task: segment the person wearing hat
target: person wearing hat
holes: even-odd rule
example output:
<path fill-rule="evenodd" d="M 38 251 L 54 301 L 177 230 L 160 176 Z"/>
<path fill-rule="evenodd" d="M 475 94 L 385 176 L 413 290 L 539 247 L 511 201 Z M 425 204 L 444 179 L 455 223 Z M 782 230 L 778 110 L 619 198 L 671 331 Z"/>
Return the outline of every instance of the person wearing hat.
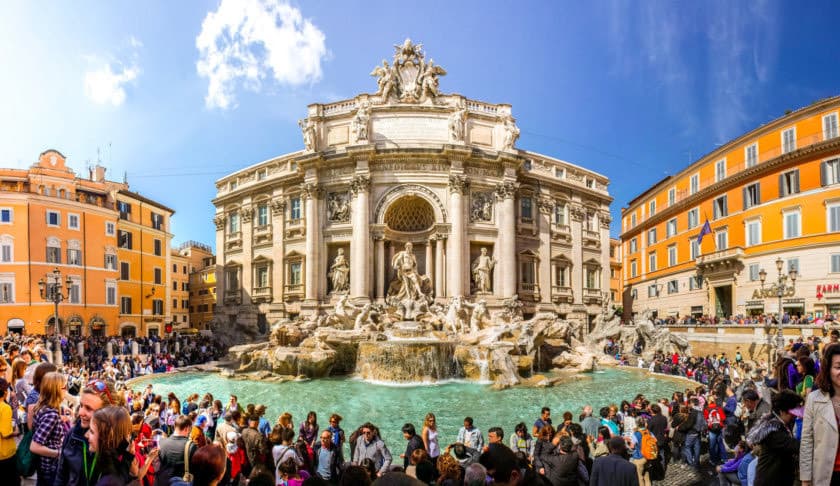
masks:
<path fill-rule="evenodd" d="M 822 365 L 816 379 L 818 389 L 811 392 L 805 400 L 800 452 L 800 479 L 803 486 L 827 484 L 840 484 L 840 464 L 838 424 L 840 420 L 840 372 L 840 343 L 825 346 Z"/>
<path fill-rule="evenodd" d="M 590 486 L 638 486 L 639 484 L 636 467 L 627 460 L 627 447 L 623 437 L 617 436 L 611 438 L 608 442 L 608 447 L 610 454 L 597 458 L 594 463 L 590 477 Z"/>
<path fill-rule="evenodd" d="M 209 421 L 207 417 L 203 415 L 199 415 L 194 423 L 189 436 L 189 439 L 196 443 L 197 447 L 202 447 L 207 445 L 207 438 L 205 434 Z"/>
<path fill-rule="evenodd" d="M 755 484 L 770 484 L 784 486 L 794 484 L 795 459 L 799 451 L 799 441 L 793 436 L 792 427 L 796 418 L 804 416 L 803 399 L 793 391 L 785 389 L 773 396 L 771 413 L 762 417 L 759 421 L 747 435 L 747 442 L 752 447 L 760 446 L 761 450 L 756 467 Z"/>

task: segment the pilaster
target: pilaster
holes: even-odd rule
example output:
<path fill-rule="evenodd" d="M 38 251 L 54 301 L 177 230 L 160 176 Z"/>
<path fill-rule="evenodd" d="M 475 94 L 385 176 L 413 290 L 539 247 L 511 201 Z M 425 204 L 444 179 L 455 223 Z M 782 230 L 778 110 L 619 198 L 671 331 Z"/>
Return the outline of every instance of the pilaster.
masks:
<path fill-rule="evenodd" d="M 515 229 L 515 195 L 518 188 L 518 182 L 507 180 L 496 185 L 496 196 L 499 201 L 499 241 L 500 287 L 499 291 L 502 298 L 510 298 L 517 293 L 516 242 Z"/>
<path fill-rule="evenodd" d="M 351 258 L 350 264 L 351 268 L 350 277 L 350 296 L 357 301 L 368 301 L 370 297 L 369 271 L 371 262 L 370 255 L 369 197 L 370 177 L 366 174 L 359 174 L 354 177 L 350 184 L 353 200 Z"/>
<path fill-rule="evenodd" d="M 469 184 L 465 176 L 458 174 L 449 176 L 449 208 L 451 216 L 451 232 L 447 254 L 447 287 L 449 296 L 464 296 L 464 255 L 465 237 L 463 196 Z"/>
<path fill-rule="evenodd" d="M 305 299 L 307 306 L 317 306 L 321 298 L 319 257 L 323 252 L 321 251 L 320 238 L 319 206 L 318 201 L 322 197 L 322 192 L 316 180 L 312 179 L 302 185 L 302 197 L 305 201 L 306 251 L 305 274 Z"/>

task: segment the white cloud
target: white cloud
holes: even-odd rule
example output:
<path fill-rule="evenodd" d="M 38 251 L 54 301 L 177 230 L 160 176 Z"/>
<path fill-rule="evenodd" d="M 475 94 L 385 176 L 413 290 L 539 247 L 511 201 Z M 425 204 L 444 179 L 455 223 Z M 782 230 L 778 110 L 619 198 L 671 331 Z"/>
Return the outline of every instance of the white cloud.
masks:
<path fill-rule="evenodd" d="M 84 79 L 84 85 L 85 95 L 93 102 L 99 104 L 110 104 L 114 106 L 119 106 L 123 104 L 126 98 L 125 86 L 135 81 L 141 72 L 138 63 L 138 49 L 143 48 L 143 43 L 134 36 L 129 36 L 127 42 L 131 49 L 128 56 L 131 60 L 130 65 L 120 61 L 108 62 L 96 56 L 86 56 L 87 62 L 95 67 L 85 72 Z"/>
<path fill-rule="evenodd" d="M 324 33 L 309 20 L 304 18 L 299 10 L 279 0 L 222 0 L 217 10 L 208 13 L 203 22 L 201 31 L 196 40 L 199 56 L 196 66 L 199 75 L 208 78 L 208 91 L 204 101 L 208 108 L 230 109 L 236 106 L 236 87 L 240 85 L 246 89 L 256 92 L 260 91 L 265 80 L 294 86 L 317 81 L 322 77 L 321 62 L 327 54 Z"/>
<path fill-rule="evenodd" d="M 110 104 L 114 106 L 118 106 L 122 105 L 126 98 L 126 93 L 124 85 L 135 80 L 140 73 L 140 69 L 136 66 L 127 67 L 119 65 L 116 72 L 109 63 L 95 70 L 86 72 L 84 81 L 85 91 L 85 95 L 93 102 L 99 104 Z"/>

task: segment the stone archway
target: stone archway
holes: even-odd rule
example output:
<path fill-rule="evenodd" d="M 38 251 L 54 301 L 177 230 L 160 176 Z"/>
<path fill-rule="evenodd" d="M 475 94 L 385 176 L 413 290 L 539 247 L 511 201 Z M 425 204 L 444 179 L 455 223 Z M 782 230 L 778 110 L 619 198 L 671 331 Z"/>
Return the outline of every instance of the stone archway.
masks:
<path fill-rule="evenodd" d="M 384 214 L 383 220 L 387 228 L 395 232 L 404 233 L 411 233 L 426 232 L 434 226 L 435 222 L 435 214 L 432 205 L 424 198 L 414 195 L 406 195 L 397 199 L 388 206 Z"/>
<path fill-rule="evenodd" d="M 421 198 L 433 208 L 434 220 L 439 223 L 447 222 L 448 218 L 445 206 L 436 193 L 427 187 L 415 184 L 404 184 L 392 188 L 384 193 L 378 202 L 374 210 L 374 222 L 378 224 L 385 224 L 385 215 L 394 202 L 405 197 L 411 196 Z"/>

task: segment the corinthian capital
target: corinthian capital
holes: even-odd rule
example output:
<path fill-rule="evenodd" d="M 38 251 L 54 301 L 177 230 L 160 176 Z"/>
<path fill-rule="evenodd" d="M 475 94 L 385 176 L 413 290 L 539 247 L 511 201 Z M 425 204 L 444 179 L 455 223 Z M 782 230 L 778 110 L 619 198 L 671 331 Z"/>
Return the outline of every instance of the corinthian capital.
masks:
<path fill-rule="evenodd" d="M 469 181 L 465 176 L 461 175 L 450 175 L 449 180 L 449 188 L 450 192 L 464 194 L 465 190 L 469 187 Z"/>
<path fill-rule="evenodd" d="M 542 196 L 538 198 L 537 203 L 539 209 L 541 213 L 547 214 L 551 214 L 553 212 L 555 204 L 554 200 L 551 198 L 546 196 Z"/>
<path fill-rule="evenodd" d="M 323 190 L 317 183 L 313 183 L 303 183 L 301 186 L 301 194 L 303 199 L 311 199 L 309 198 L 317 199 L 321 198 Z"/>
<path fill-rule="evenodd" d="M 357 175 L 351 180 L 350 185 L 350 190 L 354 196 L 360 193 L 369 191 L 371 183 L 370 177 L 366 175 Z"/>
<path fill-rule="evenodd" d="M 504 199 L 513 198 L 515 194 L 519 187 L 519 185 L 517 182 L 509 181 L 505 181 L 496 185 L 495 191 L 498 199 Z"/>
<path fill-rule="evenodd" d="M 226 221 L 226 217 L 223 215 L 216 215 L 213 220 L 217 230 L 221 230 L 224 229 Z"/>
<path fill-rule="evenodd" d="M 252 219 L 253 214 L 254 212 L 253 208 L 249 206 L 246 206 L 241 208 L 239 212 L 243 222 L 245 223 L 249 223 Z"/>
<path fill-rule="evenodd" d="M 270 204 L 271 204 L 272 213 L 275 215 L 282 215 L 285 210 L 287 203 L 285 198 L 280 197 L 272 200 Z"/>

